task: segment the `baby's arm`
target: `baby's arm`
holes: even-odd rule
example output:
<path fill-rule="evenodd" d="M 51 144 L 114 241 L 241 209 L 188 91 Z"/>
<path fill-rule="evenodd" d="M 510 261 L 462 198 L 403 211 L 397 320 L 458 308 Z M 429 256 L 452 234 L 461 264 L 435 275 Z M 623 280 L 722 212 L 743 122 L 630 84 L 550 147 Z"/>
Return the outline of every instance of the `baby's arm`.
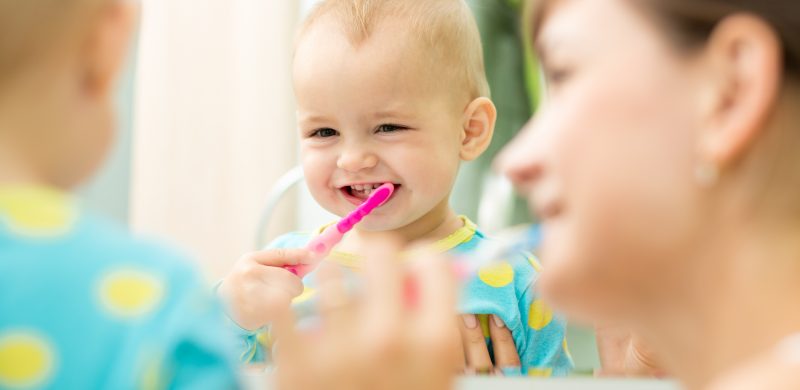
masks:
<path fill-rule="evenodd" d="M 565 376 L 573 369 L 573 363 L 567 349 L 566 336 L 566 322 L 561 318 L 555 316 L 551 310 L 537 295 L 534 288 L 536 270 L 539 266 L 535 259 L 531 257 L 529 261 L 533 268 L 534 276 L 523 291 L 519 298 L 520 312 L 525 341 L 525 346 L 519 351 L 524 373 L 533 376 Z"/>
<path fill-rule="evenodd" d="M 264 327 L 274 320 L 273 316 L 278 309 L 289 306 L 292 300 L 303 292 L 302 281 L 282 266 L 299 264 L 308 257 L 308 252 L 302 249 L 290 249 L 292 244 L 282 237 L 269 245 L 266 250 L 245 255 L 236 264 L 233 269 L 219 285 L 218 292 L 228 307 L 228 314 L 244 345 L 241 360 L 248 363 L 262 360 L 263 352 L 258 339 L 259 333 L 263 333 Z"/>

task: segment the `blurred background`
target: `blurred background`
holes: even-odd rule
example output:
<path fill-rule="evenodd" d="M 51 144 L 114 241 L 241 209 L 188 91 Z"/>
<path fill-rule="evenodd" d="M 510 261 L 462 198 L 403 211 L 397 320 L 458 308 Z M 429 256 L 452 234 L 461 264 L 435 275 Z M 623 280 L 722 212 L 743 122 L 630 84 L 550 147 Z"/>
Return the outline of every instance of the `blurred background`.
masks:
<path fill-rule="evenodd" d="M 334 219 L 315 204 L 301 182 L 301 172 L 293 170 L 299 163 L 290 75 L 293 40 L 297 25 L 317 0 L 224 0 L 143 0 L 141 32 L 117 98 L 120 121 L 116 146 L 103 172 L 80 192 L 86 205 L 127 225 L 137 233 L 168 239 L 196 258 L 210 280 L 220 279 L 238 257 L 283 233 L 294 230 L 310 230 Z M 463 165 L 452 201 L 455 208 L 489 232 L 531 221 L 524 203 L 515 197 L 508 183 L 492 174 L 490 167 L 493 157 L 525 123 L 541 101 L 542 91 L 536 60 L 527 48 L 520 19 L 522 0 L 468 0 L 476 15 L 483 38 L 487 71 L 499 117 L 493 148 L 478 161 Z M 588 373 L 598 365 L 592 332 L 582 329 L 571 329 L 569 339 L 578 372 Z"/>

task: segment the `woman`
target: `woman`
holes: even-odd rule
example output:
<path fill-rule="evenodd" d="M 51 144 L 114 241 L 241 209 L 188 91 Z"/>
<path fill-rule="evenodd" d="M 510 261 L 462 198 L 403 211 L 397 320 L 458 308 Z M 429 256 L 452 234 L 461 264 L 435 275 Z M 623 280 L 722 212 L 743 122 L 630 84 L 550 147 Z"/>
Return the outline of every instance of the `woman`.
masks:
<path fill-rule="evenodd" d="M 662 366 L 692 388 L 704 387 L 745 359 L 767 351 L 800 328 L 800 272 L 800 248 L 797 233 L 800 228 L 800 162 L 794 148 L 800 146 L 800 119 L 794 109 L 800 101 L 798 57 L 800 22 L 794 1 L 662 1 L 550 1 L 540 5 L 536 43 L 549 79 L 550 99 L 527 131 L 499 162 L 502 168 L 530 198 L 545 222 L 546 237 L 542 255 L 547 264 L 541 287 L 555 305 L 580 316 L 628 323 L 658 354 Z"/>
<path fill-rule="evenodd" d="M 553 0 L 536 3 L 534 39 L 548 77 L 549 99 L 534 119 L 497 163 L 528 198 L 544 222 L 542 290 L 552 304 L 576 318 L 605 323 L 612 321 L 630 330 L 656 353 L 660 366 L 690 388 L 800 388 L 800 343 L 794 334 L 800 331 L 800 155 L 800 38 L 800 11 L 793 0 L 614 0 L 602 1 Z M 399 345 L 418 345 L 421 336 L 395 326 L 403 341 L 381 351 L 384 357 L 395 357 L 392 372 L 418 373 L 408 370 L 427 362 L 426 375 L 446 369 L 430 358 L 446 347 L 442 342 L 417 355 Z M 643 358 L 626 335 L 613 366 L 640 369 Z M 383 358 L 339 363 L 362 373 L 384 365 Z M 449 312 L 438 315 L 441 324 L 449 320 Z"/>

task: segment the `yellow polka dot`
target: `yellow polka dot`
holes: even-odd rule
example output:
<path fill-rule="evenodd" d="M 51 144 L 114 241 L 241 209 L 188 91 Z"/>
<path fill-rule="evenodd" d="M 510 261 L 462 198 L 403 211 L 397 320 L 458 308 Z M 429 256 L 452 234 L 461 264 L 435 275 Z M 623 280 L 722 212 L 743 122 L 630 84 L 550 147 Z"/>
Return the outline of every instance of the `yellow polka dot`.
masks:
<path fill-rule="evenodd" d="M 256 339 L 259 344 L 268 349 L 272 347 L 273 342 L 271 333 L 269 332 L 263 331 L 265 332 L 261 332 L 256 335 Z"/>
<path fill-rule="evenodd" d="M 306 302 L 310 300 L 314 297 L 316 293 L 315 289 L 309 287 L 305 287 L 303 293 L 295 298 L 293 299 L 292 303 L 295 304 L 300 304 Z"/>
<path fill-rule="evenodd" d="M 552 368 L 532 368 L 528 370 L 528 376 L 532 377 L 547 378 L 551 377 L 552 375 Z"/>
<path fill-rule="evenodd" d="M 5 219 L 12 232 L 25 236 L 48 237 L 67 234 L 73 226 L 77 216 L 77 212 L 68 195 L 58 191 L 36 187 L 9 187 L 0 189 L 0 217 Z"/>
<path fill-rule="evenodd" d="M 514 271 L 510 264 L 506 262 L 503 262 L 482 268 L 479 272 L 479 277 L 481 281 L 490 286 L 496 288 L 500 288 L 508 285 L 512 283 L 514 279 Z"/>
<path fill-rule="evenodd" d="M 489 319 L 489 315 L 478 315 L 475 317 L 477 317 L 485 338 L 489 338 L 490 336 Z"/>
<path fill-rule="evenodd" d="M 540 272 L 542 271 L 542 267 L 541 264 L 536 257 L 532 256 L 528 256 L 528 261 L 534 269 L 535 271 Z"/>
<path fill-rule="evenodd" d="M 52 347 L 41 337 L 31 332 L 21 331 L 8 333 L 0 337 L 0 387 L 20 387 L 43 386 L 53 373 L 55 356 Z"/>
<path fill-rule="evenodd" d="M 100 284 L 100 297 L 103 304 L 112 314 L 126 318 L 142 316 L 153 310 L 161 302 L 164 292 L 164 287 L 161 280 L 150 274 L 134 270 L 119 270 L 109 274 L 103 278 Z"/>
<path fill-rule="evenodd" d="M 550 324 L 552 320 L 553 315 L 552 311 L 548 308 L 542 300 L 535 300 L 531 305 L 529 313 L 528 324 L 530 327 L 536 330 L 541 330 Z"/>
<path fill-rule="evenodd" d="M 164 378 L 161 359 L 153 358 L 145 364 L 140 381 L 140 389 L 145 390 L 155 390 L 167 388 Z"/>

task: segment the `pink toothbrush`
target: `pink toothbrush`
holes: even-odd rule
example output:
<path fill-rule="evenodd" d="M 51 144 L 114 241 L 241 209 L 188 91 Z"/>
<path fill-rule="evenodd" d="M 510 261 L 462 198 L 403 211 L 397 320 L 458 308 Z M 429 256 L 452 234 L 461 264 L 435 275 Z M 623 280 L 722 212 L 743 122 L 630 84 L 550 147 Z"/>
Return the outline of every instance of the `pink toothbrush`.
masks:
<path fill-rule="evenodd" d="M 353 229 L 356 224 L 357 224 L 376 209 L 388 201 L 395 189 L 393 183 L 386 183 L 374 190 L 367 200 L 363 203 L 355 210 L 337 223 L 326 228 L 321 234 L 314 238 L 308 243 L 307 248 L 315 259 L 323 259 L 329 254 L 333 247 L 341 241 L 346 233 Z M 296 266 L 289 266 L 283 267 L 291 272 L 301 277 L 310 272 L 310 267 L 306 265 L 300 265 Z"/>

